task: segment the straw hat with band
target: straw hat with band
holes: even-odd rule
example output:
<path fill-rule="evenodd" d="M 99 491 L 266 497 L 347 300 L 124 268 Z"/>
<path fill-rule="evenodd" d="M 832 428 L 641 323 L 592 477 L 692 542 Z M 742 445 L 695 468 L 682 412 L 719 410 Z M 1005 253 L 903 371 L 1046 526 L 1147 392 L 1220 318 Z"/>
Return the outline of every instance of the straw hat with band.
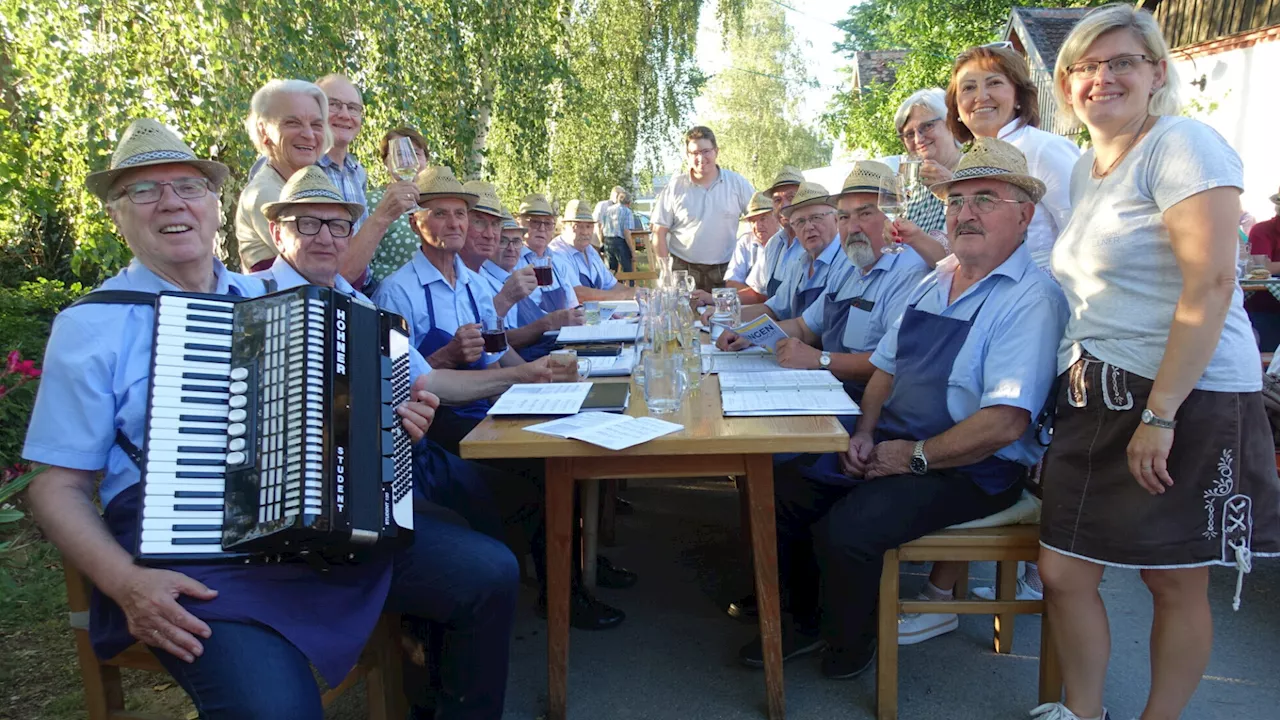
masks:
<path fill-rule="evenodd" d="M 754 193 L 741 220 L 750 220 L 765 214 L 774 212 L 772 202 L 766 193 L 762 192 Z"/>
<path fill-rule="evenodd" d="M 107 194 L 117 179 L 123 174 L 139 167 L 172 164 L 188 164 L 196 168 L 218 188 L 229 175 L 229 168 L 220 162 L 198 159 L 192 149 L 171 130 L 156 120 L 144 118 L 134 121 L 127 127 L 117 145 L 107 169 L 91 173 L 85 179 L 86 188 L 104 202 L 108 200 Z"/>
<path fill-rule="evenodd" d="M 549 202 L 545 196 L 541 194 L 534 193 L 526 196 L 521 203 L 517 211 L 516 215 L 533 215 L 554 216 L 555 214 Z"/>
<path fill-rule="evenodd" d="M 1272 195 L 1269 199 L 1272 203 L 1276 205 L 1280 205 L 1280 192 Z"/>
<path fill-rule="evenodd" d="M 836 197 L 829 194 L 824 186 L 814 183 L 804 182 L 800 186 L 791 204 L 780 211 L 789 219 L 796 210 L 820 204 L 836 208 Z"/>
<path fill-rule="evenodd" d="M 287 181 L 281 191 L 280 199 L 263 205 L 261 210 L 268 220 L 275 221 L 282 211 L 290 206 L 310 204 L 339 205 L 348 211 L 354 221 L 363 215 L 366 207 L 359 203 L 347 202 L 323 170 L 319 166 L 311 165 L 298 170 Z"/>
<path fill-rule="evenodd" d="M 463 191 L 476 195 L 478 199 L 472 208 L 474 211 L 501 218 L 503 212 L 501 203 L 496 194 L 496 190 L 492 184 L 486 182 L 473 180 L 463 184 Z"/>
<path fill-rule="evenodd" d="M 1047 191 L 1043 181 L 1029 175 L 1025 155 L 1012 144 L 994 138 L 980 137 L 975 140 L 970 150 L 963 155 L 951 179 L 933 184 L 929 188 L 932 193 L 940 197 L 946 197 L 952 184 L 973 179 L 989 178 L 1009 183 L 1027 192 L 1033 202 L 1038 203 Z"/>
<path fill-rule="evenodd" d="M 467 191 L 464 187 L 456 178 L 450 168 L 443 166 L 431 166 L 419 172 L 415 179 L 415 183 L 419 190 L 418 204 L 421 206 L 430 200 L 446 198 L 458 199 L 464 201 L 469 209 L 474 209 L 479 198 L 475 193 Z"/>
<path fill-rule="evenodd" d="M 564 222 L 581 222 L 594 223 L 595 220 L 587 204 L 583 201 L 576 199 L 571 199 L 566 205 L 561 220 Z"/>
<path fill-rule="evenodd" d="M 799 169 L 793 166 L 784 166 L 775 177 L 772 183 L 767 189 L 763 191 L 765 195 L 771 197 L 773 193 L 783 187 L 794 185 L 798 186 L 804 183 L 804 178 Z"/>
<path fill-rule="evenodd" d="M 870 193 L 878 195 L 881 189 L 894 189 L 895 173 L 888 165 L 874 161 L 857 161 L 849 174 L 844 180 L 840 195 L 845 195 L 857 193 Z"/>
<path fill-rule="evenodd" d="M 511 230 L 519 231 L 523 233 L 527 232 L 526 229 L 519 225 L 511 213 L 504 207 L 502 209 L 502 220 L 503 218 L 502 229 L 503 232 Z"/>

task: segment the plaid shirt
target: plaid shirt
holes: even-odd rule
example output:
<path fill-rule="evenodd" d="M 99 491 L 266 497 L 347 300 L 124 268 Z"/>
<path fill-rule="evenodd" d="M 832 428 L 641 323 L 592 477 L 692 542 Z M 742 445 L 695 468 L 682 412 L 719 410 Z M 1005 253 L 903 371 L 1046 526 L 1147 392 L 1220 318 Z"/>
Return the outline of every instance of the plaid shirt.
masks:
<path fill-rule="evenodd" d="M 907 219 L 919 226 L 923 231 L 932 235 L 940 232 L 945 235 L 946 229 L 946 212 L 944 203 L 930 192 L 923 192 L 909 202 L 906 215 Z"/>
<path fill-rule="evenodd" d="M 317 165 L 322 169 L 337 188 L 347 202 L 357 202 L 366 207 L 361 217 L 355 222 L 352 230 L 353 234 L 357 232 L 367 217 L 369 210 L 367 196 L 367 173 L 365 169 L 355 158 L 352 154 L 347 153 L 340 168 L 328 155 L 322 155 Z"/>

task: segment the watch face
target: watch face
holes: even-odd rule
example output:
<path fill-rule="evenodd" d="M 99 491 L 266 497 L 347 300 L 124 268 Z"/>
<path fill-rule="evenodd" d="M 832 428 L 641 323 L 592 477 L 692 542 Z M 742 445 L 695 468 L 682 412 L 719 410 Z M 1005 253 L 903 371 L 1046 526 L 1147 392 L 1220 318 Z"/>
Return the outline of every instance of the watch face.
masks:
<path fill-rule="evenodd" d="M 1144 409 L 1141 415 L 1141 420 L 1145 423 L 1149 423 L 1154 417 L 1154 413 L 1149 409 Z"/>
<path fill-rule="evenodd" d="M 910 468 L 913 474 L 922 475 L 928 470 L 925 462 L 922 458 L 917 457 L 913 457 L 910 462 Z"/>

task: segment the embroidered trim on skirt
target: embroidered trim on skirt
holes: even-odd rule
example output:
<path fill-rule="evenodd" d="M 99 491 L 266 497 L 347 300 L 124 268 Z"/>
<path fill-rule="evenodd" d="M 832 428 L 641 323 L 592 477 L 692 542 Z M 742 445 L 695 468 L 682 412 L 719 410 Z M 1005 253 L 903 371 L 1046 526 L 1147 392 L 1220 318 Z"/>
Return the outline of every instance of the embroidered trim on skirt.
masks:
<path fill-rule="evenodd" d="M 1249 556 L 1280 556 L 1280 481 L 1277 477 L 1275 447 L 1260 393 L 1230 393 L 1193 390 L 1178 412 L 1174 441 L 1168 460 L 1168 470 L 1174 484 L 1159 496 L 1150 495 L 1129 473 L 1126 451 L 1150 392 L 1153 382 L 1086 354 L 1063 374 L 1059 390 L 1053 440 L 1046 454 L 1043 475 L 1042 544 L 1063 554 L 1109 565 L 1137 568 L 1168 568 L 1222 565 L 1249 572 Z"/>

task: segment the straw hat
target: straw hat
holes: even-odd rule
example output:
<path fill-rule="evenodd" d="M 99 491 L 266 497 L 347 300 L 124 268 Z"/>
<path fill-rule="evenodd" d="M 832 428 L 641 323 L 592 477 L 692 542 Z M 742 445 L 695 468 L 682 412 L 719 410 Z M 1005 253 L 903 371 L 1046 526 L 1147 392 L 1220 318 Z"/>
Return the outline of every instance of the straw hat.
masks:
<path fill-rule="evenodd" d="M 587 222 L 594 223 L 595 220 L 586 202 L 576 199 L 572 199 L 567 202 L 561 220 L 565 222 Z"/>
<path fill-rule="evenodd" d="M 1280 205 L 1280 192 L 1276 192 L 1278 193 L 1272 195 L 1269 199 L 1273 204 Z"/>
<path fill-rule="evenodd" d="M 496 194 L 496 190 L 492 184 L 486 182 L 473 180 L 463 184 L 463 190 L 477 196 L 478 200 L 472 209 L 478 212 L 497 217 L 502 217 L 502 205 Z"/>
<path fill-rule="evenodd" d="M 883 189 L 894 189 L 895 172 L 888 166 L 882 163 L 874 161 L 856 161 L 849 175 L 844 180 L 840 195 L 845 195 L 855 193 L 878 193 Z"/>
<path fill-rule="evenodd" d="M 555 214 L 549 202 L 545 196 L 541 194 L 534 193 L 526 196 L 521 203 L 516 214 L 519 215 L 537 215 L 554 216 Z"/>
<path fill-rule="evenodd" d="M 153 119 L 143 118 L 134 121 L 126 128 L 116 147 L 107 169 L 91 173 L 85 178 L 85 185 L 88 190 L 105 202 L 110 188 L 121 174 L 138 167 L 178 163 L 193 165 L 216 186 L 220 186 L 229 174 L 229 168 L 220 162 L 198 159 L 193 150 L 170 129 Z"/>
<path fill-rule="evenodd" d="M 502 231 L 515 230 L 523 232 L 526 232 L 526 229 L 519 225 L 511 213 L 504 207 L 502 209 L 502 219 L 503 217 Z"/>
<path fill-rule="evenodd" d="M 450 198 L 463 200 L 469 209 L 475 208 L 478 198 L 475 193 L 467 191 L 454 175 L 451 169 L 445 166 L 431 166 L 419 172 L 415 179 L 415 183 L 419 190 L 418 204 L 423 205 L 428 201 L 435 199 Z"/>
<path fill-rule="evenodd" d="M 801 208 L 821 204 L 836 208 L 836 197 L 829 194 L 823 186 L 815 183 L 803 182 L 790 205 L 780 211 L 789 219 L 793 212 Z"/>
<path fill-rule="evenodd" d="M 286 207 L 301 204 L 342 205 L 350 214 L 353 221 L 362 216 L 366 207 L 359 203 L 347 202 L 323 170 L 319 166 L 311 165 L 296 171 L 288 180 L 282 189 L 279 200 L 264 204 L 261 210 L 268 220 L 274 221 Z"/>
<path fill-rule="evenodd" d="M 754 193 L 741 220 L 749 220 L 759 216 L 773 211 L 773 206 L 771 200 L 765 192 Z"/>
<path fill-rule="evenodd" d="M 799 169 L 793 166 L 784 166 L 775 177 L 772 183 L 767 189 L 763 191 L 765 195 L 771 197 L 774 192 L 782 187 L 793 185 L 800 185 L 804 183 L 804 178 Z"/>
<path fill-rule="evenodd" d="M 1025 155 L 1013 145 L 997 139 L 982 137 L 975 140 L 970 150 L 963 155 L 951 179 L 931 185 L 929 189 L 937 196 L 945 197 L 952 183 L 981 178 L 991 178 L 1006 182 L 1020 188 L 1030 194 L 1032 202 L 1039 202 L 1046 192 L 1046 187 L 1043 182 L 1029 175 Z"/>

